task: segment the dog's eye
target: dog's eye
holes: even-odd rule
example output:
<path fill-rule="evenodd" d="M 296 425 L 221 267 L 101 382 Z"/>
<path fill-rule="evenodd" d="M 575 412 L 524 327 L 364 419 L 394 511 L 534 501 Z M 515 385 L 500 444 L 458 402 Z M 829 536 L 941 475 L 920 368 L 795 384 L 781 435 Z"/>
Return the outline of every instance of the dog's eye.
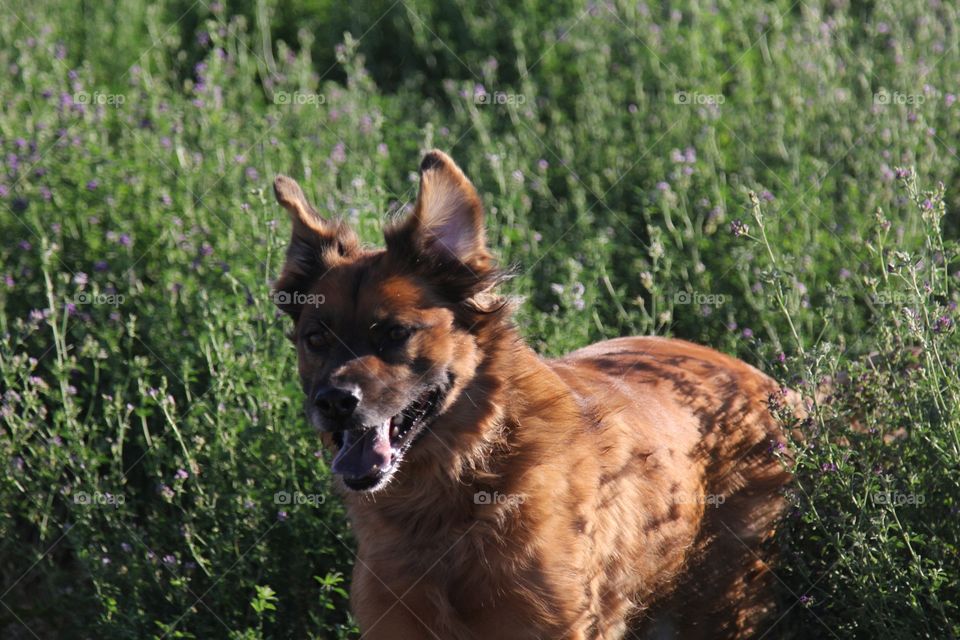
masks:
<path fill-rule="evenodd" d="M 386 336 L 389 341 L 395 343 L 403 342 L 409 338 L 411 334 L 411 330 L 407 327 L 400 325 L 395 325 L 389 329 Z"/>
<path fill-rule="evenodd" d="M 316 351 L 321 350 L 330 345 L 331 333 L 327 328 L 322 328 L 306 336 L 305 341 L 309 349 Z"/>

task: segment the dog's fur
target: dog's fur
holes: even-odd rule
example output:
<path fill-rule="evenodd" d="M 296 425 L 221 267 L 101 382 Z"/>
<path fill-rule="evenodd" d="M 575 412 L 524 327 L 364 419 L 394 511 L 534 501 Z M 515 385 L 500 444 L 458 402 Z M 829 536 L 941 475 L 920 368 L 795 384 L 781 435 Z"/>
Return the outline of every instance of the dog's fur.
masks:
<path fill-rule="evenodd" d="M 308 415 L 329 448 L 368 447 L 360 453 L 346 451 L 334 461 L 359 547 L 352 583 L 352 607 L 365 639 L 573 639 L 633 637 L 719 638 L 757 635 L 772 605 L 769 541 L 784 504 L 780 490 L 791 477 L 772 451 L 784 440 L 767 404 L 781 392 L 773 380 L 741 361 L 687 342 L 653 337 L 622 338 L 596 344 L 556 360 L 545 360 L 524 344 L 510 320 L 510 304 L 494 290 L 501 277 L 485 244 L 482 208 L 474 187 L 448 155 L 432 150 L 422 162 L 420 192 L 413 213 L 386 229 L 386 250 L 366 250 L 346 225 L 320 218 L 291 178 L 276 178 L 277 200 L 292 213 L 293 234 L 276 295 L 292 318 Z M 359 402 L 351 413 L 333 415 L 322 397 L 330 388 L 347 389 Z M 393 437 L 394 425 L 409 426 L 409 440 Z"/>

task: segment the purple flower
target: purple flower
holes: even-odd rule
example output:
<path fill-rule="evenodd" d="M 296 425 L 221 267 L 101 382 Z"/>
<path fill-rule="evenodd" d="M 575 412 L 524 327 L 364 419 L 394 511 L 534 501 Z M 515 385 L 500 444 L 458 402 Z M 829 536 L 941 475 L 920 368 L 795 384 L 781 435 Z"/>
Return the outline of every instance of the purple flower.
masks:
<path fill-rule="evenodd" d="M 30 242 L 26 240 L 21 240 L 18 244 L 19 248 L 24 251 L 28 251 L 31 250 L 32 246 Z"/>
<path fill-rule="evenodd" d="M 177 565 L 177 561 L 176 557 L 171 554 L 166 554 L 168 555 L 163 556 L 162 561 L 165 564 L 169 566 Z"/>
<path fill-rule="evenodd" d="M 288 517 L 288 513 L 282 510 L 277 512 L 277 519 L 282 522 L 282 521 L 286 521 Z"/>
<path fill-rule="evenodd" d="M 549 162 L 545 159 L 541 158 L 542 159 L 539 159 L 537 164 L 538 168 L 542 171 L 546 171 L 549 167 L 550 166 Z"/>
<path fill-rule="evenodd" d="M 661 181 L 656 184 L 656 188 L 660 191 L 664 192 L 670 189 L 670 184 L 664 181 Z"/>
<path fill-rule="evenodd" d="M 99 260 L 94 263 L 94 271 L 101 272 L 106 272 L 109 268 L 109 264 L 103 260 Z"/>
<path fill-rule="evenodd" d="M 331 152 L 330 159 L 333 163 L 338 165 L 343 163 L 346 161 L 346 157 L 345 146 L 342 142 L 338 142 L 334 147 L 333 151 Z"/>
<path fill-rule="evenodd" d="M 749 228 L 741 219 L 736 219 L 731 222 L 730 227 L 730 231 L 734 237 L 740 237 L 745 235 L 749 232 Z"/>
<path fill-rule="evenodd" d="M 98 187 L 99 185 L 98 181 L 94 179 L 87 182 L 86 186 L 87 190 L 91 191 L 95 191 Z"/>
<path fill-rule="evenodd" d="M 126 542 L 122 542 L 120 546 L 122 550 L 126 553 L 132 552 L 132 548 L 130 544 Z"/>
<path fill-rule="evenodd" d="M 839 280 L 846 280 L 850 278 L 853 274 L 849 270 L 845 268 L 841 268 L 838 274 Z"/>
<path fill-rule="evenodd" d="M 255 167 L 246 167 L 245 174 L 248 180 L 253 181 L 257 181 L 259 178 L 259 174 Z"/>
<path fill-rule="evenodd" d="M 184 469 L 181 468 L 176 471 L 175 475 L 175 479 L 180 480 L 185 480 L 189 478 L 189 473 Z"/>
<path fill-rule="evenodd" d="M 121 233 L 118 238 L 118 242 L 123 246 L 130 246 L 132 242 L 130 235 L 126 233 Z"/>
<path fill-rule="evenodd" d="M 953 321 L 950 317 L 946 316 L 941 316 L 935 320 L 933 329 L 935 333 L 943 333 L 949 330 L 953 325 Z"/>
<path fill-rule="evenodd" d="M 744 328 L 741 333 L 742 337 L 746 339 L 748 339 L 752 338 L 754 334 L 751 328 Z"/>

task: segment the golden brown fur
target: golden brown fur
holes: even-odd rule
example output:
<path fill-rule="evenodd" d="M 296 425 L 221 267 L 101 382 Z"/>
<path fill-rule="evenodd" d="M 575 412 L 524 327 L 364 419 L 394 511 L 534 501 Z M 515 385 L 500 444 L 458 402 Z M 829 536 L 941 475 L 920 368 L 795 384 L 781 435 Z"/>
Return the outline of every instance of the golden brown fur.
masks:
<path fill-rule="evenodd" d="M 309 414 L 334 451 L 345 429 L 368 434 L 367 426 L 402 411 L 432 389 L 446 389 L 441 406 L 373 491 L 344 491 L 359 548 L 352 586 L 352 606 L 365 638 L 399 640 L 427 638 L 460 639 L 619 638 L 632 631 L 637 637 L 740 638 L 759 633 L 772 604 L 768 544 L 784 504 L 779 491 L 790 477 L 771 451 L 783 438 L 767 406 L 780 390 L 772 380 L 739 360 L 680 340 L 634 337 L 601 342 L 556 360 L 544 360 L 523 343 L 509 319 L 509 307 L 492 290 L 499 278 L 485 245 L 480 202 L 471 184 L 448 156 L 434 150 L 421 165 L 421 192 L 413 215 L 387 232 L 387 250 L 363 250 L 349 229 L 320 219 L 291 179 L 278 178 L 277 196 L 294 218 L 294 236 L 277 292 L 323 295 L 323 306 L 282 304 L 295 320 L 294 334 Z M 312 395 L 332 384 L 360 390 L 359 418 L 327 419 L 310 406 Z M 372 331 L 392 323 L 419 327 L 400 343 L 386 343 Z M 323 338 L 308 337 L 322 324 Z"/>

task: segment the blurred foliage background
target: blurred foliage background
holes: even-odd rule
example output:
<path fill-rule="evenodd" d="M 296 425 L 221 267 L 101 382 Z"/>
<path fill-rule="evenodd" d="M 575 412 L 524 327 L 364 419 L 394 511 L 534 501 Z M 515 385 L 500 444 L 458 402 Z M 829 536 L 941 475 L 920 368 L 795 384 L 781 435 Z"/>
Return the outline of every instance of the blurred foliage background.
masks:
<path fill-rule="evenodd" d="M 743 358 L 791 386 L 823 400 L 796 430 L 796 483 L 782 541 L 782 612 L 768 637 L 945 638 L 960 635 L 958 337 L 955 329 L 958 279 L 958 9 L 953 3 L 876 1 L 484 2 L 407 0 L 340 3 L 319 1 L 6 2 L 1 29 L 0 277 L 0 453 L 7 466 L 0 483 L 0 636 L 12 637 L 201 638 L 356 637 L 345 603 L 354 545 L 317 441 L 302 419 L 293 351 L 269 294 L 289 233 L 268 186 L 278 171 L 297 177 L 323 213 L 349 218 L 367 242 L 378 243 L 383 223 L 411 203 L 421 152 L 442 147 L 460 163 L 485 198 L 492 247 L 516 273 L 508 292 L 525 299 L 516 320 L 530 343 L 549 357 L 609 336 L 656 333 L 696 340 Z"/>

